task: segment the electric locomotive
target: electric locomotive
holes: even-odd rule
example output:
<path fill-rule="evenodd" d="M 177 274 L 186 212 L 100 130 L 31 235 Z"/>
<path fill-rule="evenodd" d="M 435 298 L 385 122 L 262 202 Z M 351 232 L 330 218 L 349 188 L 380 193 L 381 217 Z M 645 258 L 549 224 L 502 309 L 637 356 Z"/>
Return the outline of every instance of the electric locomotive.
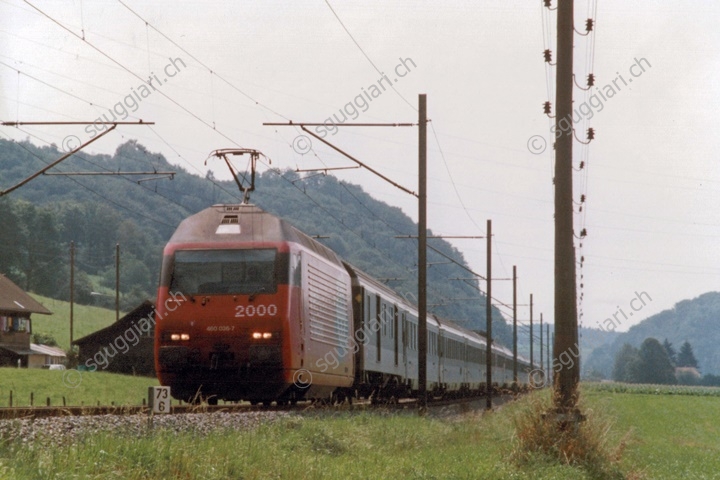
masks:
<path fill-rule="evenodd" d="M 160 384 L 170 386 L 174 398 L 188 400 L 207 398 L 211 404 L 220 399 L 269 403 L 274 400 L 293 403 L 302 398 L 329 397 L 335 390 L 350 387 L 355 376 L 353 355 L 343 355 L 332 369 L 318 369 L 318 360 L 330 349 L 349 352 L 352 324 L 351 281 L 349 274 L 336 254 L 296 229 L 287 222 L 252 205 L 216 205 L 189 217 L 182 222 L 165 247 L 156 310 L 155 359 Z"/>

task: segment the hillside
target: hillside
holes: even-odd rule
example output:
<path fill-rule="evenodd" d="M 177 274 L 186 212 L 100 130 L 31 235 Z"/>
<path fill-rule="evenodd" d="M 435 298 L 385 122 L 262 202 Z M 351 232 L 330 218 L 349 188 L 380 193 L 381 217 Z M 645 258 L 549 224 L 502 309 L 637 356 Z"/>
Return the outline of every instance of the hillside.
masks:
<path fill-rule="evenodd" d="M 168 162 L 163 156 L 148 151 L 134 140 L 118 146 L 114 156 L 77 154 L 50 171 L 177 171 L 175 178 L 138 183 L 132 178 L 113 176 L 41 176 L 0 200 L 0 222 L 11 227 L 0 231 L 0 269 L 26 290 L 62 300 L 68 299 L 69 243 L 74 240 L 76 249 L 76 297 L 79 302 L 102 304 L 103 297 L 92 298 L 89 292 L 105 292 L 114 287 L 115 245 L 120 244 L 122 309 L 129 309 L 155 293 L 163 246 L 182 219 L 215 203 L 238 203 L 240 196 L 234 182 L 217 181 L 211 171 L 204 179 Z M 395 235 L 416 235 L 418 226 L 399 209 L 373 199 L 359 186 L 340 181 L 332 176 L 306 175 L 270 169 L 258 174 L 251 201 L 266 210 L 284 218 L 308 234 L 328 237 L 322 241 L 348 261 L 377 278 L 388 278 L 388 285 L 412 300 L 416 294 L 417 241 L 395 238 Z M 448 279 L 469 277 L 464 267 L 447 263 L 447 258 L 430 250 L 427 261 L 434 264 L 428 271 L 428 303 L 433 304 L 432 313 L 455 321 L 469 328 L 485 330 L 485 300 L 476 281 L 452 281 Z M 0 141 L 0 185 L 5 189 L 63 155 L 54 145 L 40 148 L 28 142 Z M 512 344 L 512 331 L 495 308 L 493 330 L 497 339 L 508 346 Z M 432 239 L 429 244 L 466 267 L 463 255 L 443 239 Z"/>
<path fill-rule="evenodd" d="M 720 292 L 708 292 L 694 299 L 678 302 L 672 309 L 666 310 L 650 317 L 630 328 L 628 332 L 620 333 L 614 341 L 593 351 L 585 363 L 584 371 L 595 369 L 610 379 L 615 355 L 625 342 L 638 348 L 647 337 L 654 337 L 662 343 L 666 338 L 677 348 L 686 340 L 692 345 L 694 353 L 700 365 L 700 369 L 703 374 L 720 375 L 720 350 L 716 347 L 720 341 Z"/>
<path fill-rule="evenodd" d="M 33 294 L 32 297 L 54 313 L 50 315 L 32 315 L 32 322 L 33 333 L 52 336 L 63 350 L 68 350 L 70 345 L 70 333 L 69 329 L 70 309 L 70 302 L 48 298 Z M 112 324 L 115 320 L 115 311 L 95 306 L 75 304 L 73 310 L 73 335 L 75 340 L 83 337 Z M 126 313 L 121 311 L 121 317 Z"/>

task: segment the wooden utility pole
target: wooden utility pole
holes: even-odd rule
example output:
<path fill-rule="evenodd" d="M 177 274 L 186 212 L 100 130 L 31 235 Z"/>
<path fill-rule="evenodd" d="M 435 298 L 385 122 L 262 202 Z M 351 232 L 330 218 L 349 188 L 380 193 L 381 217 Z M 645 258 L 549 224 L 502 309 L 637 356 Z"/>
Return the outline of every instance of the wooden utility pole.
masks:
<path fill-rule="evenodd" d="M 418 154 L 419 164 L 418 227 L 418 334 L 418 374 L 420 403 L 423 413 L 427 407 L 427 214 L 426 210 L 427 200 L 427 105 L 426 94 L 419 94 L 418 123 L 419 136 L 418 141 L 419 150 Z"/>
<path fill-rule="evenodd" d="M 70 244 L 70 306 L 70 347 L 72 350 L 73 334 L 74 310 L 74 272 L 75 254 L 75 250 L 74 241 L 71 241 Z"/>
<path fill-rule="evenodd" d="M 544 366 L 543 357 L 544 353 L 543 346 L 543 315 L 541 312 L 540 317 L 539 331 L 540 333 L 540 340 L 539 361 L 539 367 L 542 371 L 543 369 L 543 364 Z"/>
<path fill-rule="evenodd" d="M 531 370 L 534 369 L 534 351 L 533 346 L 534 342 L 533 327 L 533 294 L 530 294 L 530 326 L 529 330 L 530 344 L 530 360 Z"/>
<path fill-rule="evenodd" d="M 488 218 L 486 230 L 487 255 L 486 266 L 486 280 L 487 284 L 486 289 L 486 339 L 487 343 L 486 348 L 486 379 L 487 383 L 486 388 L 486 410 L 492 410 L 492 284 L 491 280 L 492 274 L 492 264 L 491 260 L 492 248 L 492 222 Z"/>
<path fill-rule="evenodd" d="M 117 243 L 116 246 L 115 258 L 116 276 L 116 296 L 115 300 L 116 316 L 116 323 L 119 319 L 119 301 L 120 279 L 120 250 L 119 243 Z"/>
<path fill-rule="evenodd" d="M 517 354 L 517 270 L 516 266 L 513 266 L 513 381 L 516 385 L 518 382 Z"/>
<path fill-rule="evenodd" d="M 550 384 L 551 373 L 550 362 L 550 343 L 551 345 L 550 335 L 549 324 L 546 324 L 546 341 L 547 345 L 546 350 L 546 360 L 547 358 L 546 367 L 546 385 Z"/>
<path fill-rule="evenodd" d="M 557 58 L 555 140 L 555 170 L 554 174 L 555 196 L 555 219 L 554 272 L 555 276 L 554 301 L 555 329 L 554 358 L 558 358 L 563 352 L 571 352 L 578 339 L 576 293 L 576 272 L 573 223 L 573 170 L 572 166 L 573 130 L 572 112 L 573 104 L 573 74 L 574 0 L 559 0 L 557 11 Z M 577 419 L 576 411 L 577 387 L 579 380 L 579 361 L 558 371 L 554 382 L 556 411 L 566 420 L 572 421 Z"/>

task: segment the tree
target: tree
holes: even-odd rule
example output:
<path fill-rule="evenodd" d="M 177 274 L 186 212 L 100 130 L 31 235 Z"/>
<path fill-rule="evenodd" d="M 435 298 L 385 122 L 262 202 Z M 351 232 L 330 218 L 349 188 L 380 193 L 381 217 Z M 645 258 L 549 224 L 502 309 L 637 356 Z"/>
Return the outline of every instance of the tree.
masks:
<path fill-rule="evenodd" d="M 630 344 L 625 343 L 618 352 L 615 357 L 614 365 L 612 375 L 613 380 L 620 382 L 634 383 L 634 366 L 638 359 L 638 350 Z"/>
<path fill-rule="evenodd" d="M 34 333 L 32 336 L 32 342 L 36 344 L 45 345 L 55 347 L 59 346 L 56 340 L 53 336 L 48 334 L 38 333 Z"/>
<path fill-rule="evenodd" d="M 690 343 L 686 340 L 682 345 L 679 352 L 677 356 L 677 367 L 688 367 L 699 368 L 698 363 L 694 355 L 692 347 Z"/>
<path fill-rule="evenodd" d="M 665 338 L 663 345 L 667 353 L 670 360 L 673 365 L 677 365 L 677 354 L 674 348 L 667 338 Z"/>
<path fill-rule="evenodd" d="M 667 352 L 657 339 L 651 338 L 646 338 L 639 349 L 637 365 L 633 368 L 637 383 L 663 384 L 676 384 L 675 370 L 668 356 Z"/>
<path fill-rule="evenodd" d="M 0 273 L 4 274 L 13 280 L 17 283 L 19 279 L 18 273 L 21 266 L 19 261 L 21 257 L 20 251 L 20 225 L 12 204 L 6 198 L 0 201 L 0 233 Z"/>
<path fill-rule="evenodd" d="M 33 291 L 46 296 L 56 295 L 60 283 L 57 273 L 63 263 L 59 240 L 58 226 L 54 216 L 50 210 L 44 207 L 38 207 L 25 201 L 16 204 L 19 218 L 23 219 L 24 227 L 21 238 L 22 246 L 22 265 L 25 276 L 25 290 Z"/>

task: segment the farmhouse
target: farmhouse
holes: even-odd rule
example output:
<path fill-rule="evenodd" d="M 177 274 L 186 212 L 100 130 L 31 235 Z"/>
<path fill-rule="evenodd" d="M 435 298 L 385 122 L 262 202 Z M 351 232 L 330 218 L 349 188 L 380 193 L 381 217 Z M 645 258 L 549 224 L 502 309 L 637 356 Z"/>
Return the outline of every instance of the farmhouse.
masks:
<path fill-rule="evenodd" d="M 49 315 L 53 313 L 36 301 L 6 277 L 0 273 L 0 366 L 41 367 L 45 365 L 60 364 L 65 361 L 65 354 L 61 349 L 42 345 L 38 345 L 31 343 L 32 328 L 31 313 Z"/>

